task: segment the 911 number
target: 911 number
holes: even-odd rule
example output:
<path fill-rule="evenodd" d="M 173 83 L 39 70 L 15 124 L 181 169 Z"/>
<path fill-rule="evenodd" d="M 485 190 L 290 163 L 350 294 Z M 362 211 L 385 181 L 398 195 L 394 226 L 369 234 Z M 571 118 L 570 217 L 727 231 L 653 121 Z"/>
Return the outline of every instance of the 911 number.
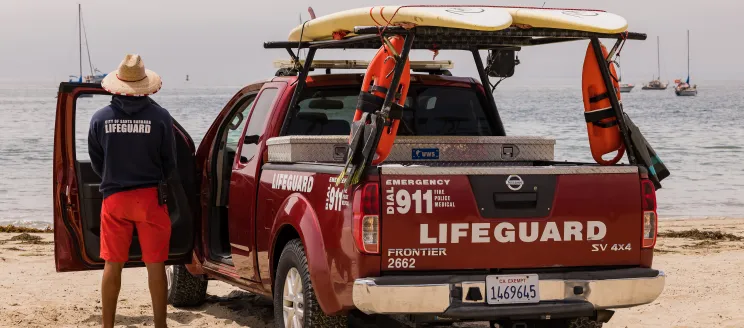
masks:
<path fill-rule="evenodd" d="M 389 258 L 388 261 L 388 268 L 401 269 L 415 268 L 415 261 L 417 261 L 413 258 Z"/>

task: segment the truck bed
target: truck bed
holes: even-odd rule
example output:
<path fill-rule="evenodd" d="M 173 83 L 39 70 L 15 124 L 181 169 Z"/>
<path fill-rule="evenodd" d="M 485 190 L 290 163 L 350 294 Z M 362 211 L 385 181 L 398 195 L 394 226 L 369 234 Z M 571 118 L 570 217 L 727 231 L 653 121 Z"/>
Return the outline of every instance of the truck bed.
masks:
<path fill-rule="evenodd" d="M 640 174 L 637 166 L 602 166 L 591 164 L 555 162 L 553 154 L 554 140 L 536 137 L 428 136 L 424 137 L 399 137 L 387 162 L 367 170 L 376 177 L 367 180 L 379 183 L 382 212 L 380 222 L 382 271 L 455 270 L 486 270 L 596 266 L 636 266 L 642 264 L 641 253 L 642 217 Z M 289 136 L 269 140 L 269 162 L 282 164 L 302 163 L 341 170 L 345 161 L 347 136 Z"/>

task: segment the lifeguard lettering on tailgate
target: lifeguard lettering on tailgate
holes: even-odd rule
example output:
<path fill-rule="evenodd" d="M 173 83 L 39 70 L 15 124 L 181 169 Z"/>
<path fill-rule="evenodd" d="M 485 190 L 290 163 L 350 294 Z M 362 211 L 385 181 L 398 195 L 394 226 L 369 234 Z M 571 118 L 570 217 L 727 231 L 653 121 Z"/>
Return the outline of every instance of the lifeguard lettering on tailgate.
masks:
<path fill-rule="evenodd" d="M 490 243 L 494 241 L 498 243 L 509 243 L 522 242 L 526 243 L 555 241 L 553 242 L 587 241 L 600 240 L 604 239 L 607 233 L 607 226 L 602 221 L 588 221 L 585 226 L 582 222 L 574 221 L 564 221 L 559 227 L 559 223 L 553 222 L 542 223 L 538 222 L 522 222 L 515 224 L 508 222 L 502 222 L 497 224 L 487 223 L 455 223 L 434 225 L 420 224 L 420 244 Z"/>

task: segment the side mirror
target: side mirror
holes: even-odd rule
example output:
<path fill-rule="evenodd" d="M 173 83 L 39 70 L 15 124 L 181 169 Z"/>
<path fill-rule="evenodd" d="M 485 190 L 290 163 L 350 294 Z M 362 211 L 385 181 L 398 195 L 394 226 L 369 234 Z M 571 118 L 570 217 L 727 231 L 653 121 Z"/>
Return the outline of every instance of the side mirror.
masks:
<path fill-rule="evenodd" d="M 257 135 L 246 135 L 244 138 L 244 144 L 257 144 L 259 140 L 260 137 Z"/>

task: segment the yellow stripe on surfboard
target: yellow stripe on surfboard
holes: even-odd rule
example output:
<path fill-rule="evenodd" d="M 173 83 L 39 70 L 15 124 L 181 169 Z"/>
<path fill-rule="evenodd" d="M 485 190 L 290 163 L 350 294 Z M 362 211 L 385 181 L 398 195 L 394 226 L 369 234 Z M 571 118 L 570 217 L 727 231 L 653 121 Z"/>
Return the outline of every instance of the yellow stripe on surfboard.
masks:
<path fill-rule="evenodd" d="M 295 28 L 290 32 L 289 41 L 299 41 L 301 37 L 303 41 L 314 41 L 331 39 L 334 32 L 341 31 L 351 31 L 358 26 L 370 26 L 407 24 L 486 31 L 496 31 L 508 28 L 514 24 L 521 24 L 536 27 L 566 29 L 600 33 L 619 33 L 627 30 L 627 23 L 625 19 L 617 15 L 600 11 L 591 11 L 564 9 L 549 9 L 484 6 L 442 6 L 383 6 L 360 8 L 343 11 L 316 18 L 305 23 Z"/>

